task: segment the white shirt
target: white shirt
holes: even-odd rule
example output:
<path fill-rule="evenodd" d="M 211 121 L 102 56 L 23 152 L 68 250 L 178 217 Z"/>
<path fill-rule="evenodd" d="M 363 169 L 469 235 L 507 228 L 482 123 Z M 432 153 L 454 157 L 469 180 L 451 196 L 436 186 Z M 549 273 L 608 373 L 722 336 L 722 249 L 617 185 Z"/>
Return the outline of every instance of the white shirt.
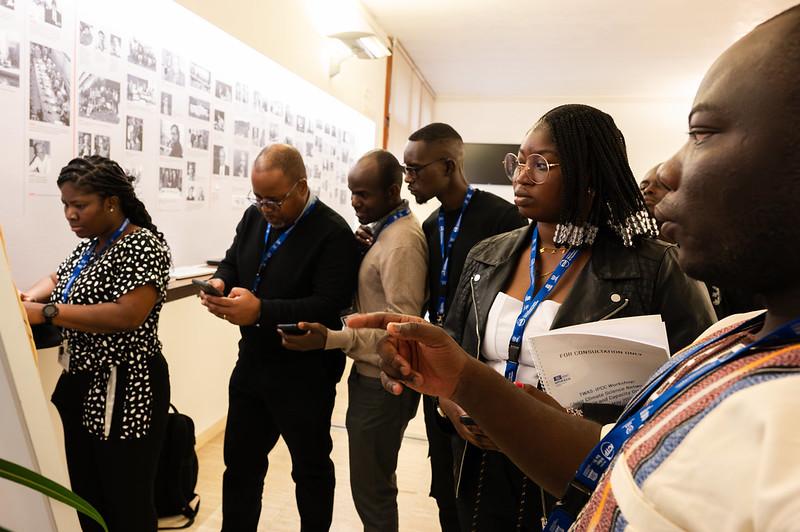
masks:
<path fill-rule="evenodd" d="M 488 365 L 503 376 L 508 356 L 509 341 L 513 333 L 514 325 L 522 309 L 522 302 L 502 292 L 498 292 L 489 312 L 481 349 L 482 355 L 486 360 Z M 544 300 L 527 322 L 523 338 L 522 349 L 520 355 L 517 381 L 537 386 L 539 378 L 534 365 L 532 353 L 524 339 L 536 334 L 549 331 L 561 304 L 550 300 Z"/>

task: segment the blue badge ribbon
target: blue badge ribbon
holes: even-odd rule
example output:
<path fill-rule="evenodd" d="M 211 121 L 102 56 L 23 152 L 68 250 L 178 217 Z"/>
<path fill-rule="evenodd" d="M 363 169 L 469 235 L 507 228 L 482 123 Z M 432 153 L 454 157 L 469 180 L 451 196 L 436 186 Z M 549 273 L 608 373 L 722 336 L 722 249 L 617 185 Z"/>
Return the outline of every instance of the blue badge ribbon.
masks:
<path fill-rule="evenodd" d="M 84 251 L 79 262 L 74 268 L 66 285 L 62 292 L 60 299 L 61 303 L 66 303 L 73 285 L 83 270 L 90 264 L 93 259 L 101 254 L 119 238 L 131 222 L 126 218 L 120 226 L 109 238 L 106 243 L 102 248 L 98 249 L 90 243 L 88 247 Z"/>
<path fill-rule="evenodd" d="M 751 319 L 725 334 L 702 343 L 681 354 L 678 360 L 667 364 L 670 370 L 660 371 L 629 403 L 616 425 L 594 448 L 580 466 L 569 489 L 590 494 L 597 486 L 600 479 L 626 441 L 642 427 L 646 422 L 685 390 L 722 366 L 743 357 L 760 348 L 792 342 L 800 338 L 800 317 L 782 326 L 756 342 L 731 350 L 717 359 L 690 372 L 648 403 L 646 401 L 665 381 L 679 363 L 720 342 L 726 338 L 752 328 L 763 323 L 765 314 Z M 562 508 L 557 508 L 550 516 L 545 530 L 551 532 L 569 529 L 576 517 Z"/>
<path fill-rule="evenodd" d="M 272 226 L 268 223 L 264 237 L 264 249 L 251 292 L 256 294 L 261 283 L 263 270 L 268 262 L 286 240 L 297 225 L 314 210 L 318 202 L 318 198 L 314 198 L 311 203 L 294 223 L 279 236 L 271 246 L 267 246 Z"/>
<path fill-rule="evenodd" d="M 509 342 L 508 358 L 504 374 L 505 378 L 512 382 L 516 381 L 523 336 L 527 323 L 538 307 L 552 292 L 560 280 L 580 254 L 580 248 L 571 248 L 563 257 L 556 268 L 541 288 L 534 295 L 535 285 L 535 265 L 538 243 L 538 226 L 533 231 L 530 254 L 530 285 L 525 295 L 521 311 L 515 323 L 512 335 Z"/>
<path fill-rule="evenodd" d="M 441 326 L 444 320 L 446 297 L 449 273 L 449 260 L 453 246 L 458 236 L 462 221 L 463 215 L 471 200 L 476 190 L 469 185 L 456 222 L 449 236 L 446 247 L 445 244 L 445 220 L 443 207 L 440 207 L 438 215 L 438 224 L 442 265 L 440 276 L 440 291 L 437 303 L 436 316 L 436 323 Z"/>
<path fill-rule="evenodd" d="M 380 227 L 377 233 L 373 234 L 373 243 L 377 240 L 379 235 L 389 226 L 396 221 L 400 219 L 409 215 L 410 213 L 409 209 L 405 208 L 400 210 L 399 210 L 394 213 L 386 218 L 386 219 Z"/>

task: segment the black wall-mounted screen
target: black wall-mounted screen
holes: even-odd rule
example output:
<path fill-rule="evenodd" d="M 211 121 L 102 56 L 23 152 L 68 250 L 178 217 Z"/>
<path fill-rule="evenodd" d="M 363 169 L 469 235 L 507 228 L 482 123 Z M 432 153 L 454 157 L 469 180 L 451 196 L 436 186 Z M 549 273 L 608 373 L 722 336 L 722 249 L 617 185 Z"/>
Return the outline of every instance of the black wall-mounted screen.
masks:
<path fill-rule="evenodd" d="M 465 176 L 471 184 L 511 185 L 505 174 L 502 164 L 505 154 L 510 153 L 518 154 L 519 144 L 500 144 L 464 143 L 464 156 Z"/>

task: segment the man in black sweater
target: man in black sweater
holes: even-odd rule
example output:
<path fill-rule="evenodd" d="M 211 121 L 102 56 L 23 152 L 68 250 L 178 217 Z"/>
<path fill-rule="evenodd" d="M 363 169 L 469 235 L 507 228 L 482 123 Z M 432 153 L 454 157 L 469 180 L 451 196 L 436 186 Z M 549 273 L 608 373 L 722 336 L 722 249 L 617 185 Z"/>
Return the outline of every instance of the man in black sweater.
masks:
<path fill-rule="evenodd" d="M 344 369 L 344 354 L 340 351 L 311 351 L 300 353 L 284 349 L 276 329 L 277 323 L 320 322 L 330 328 L 340 328 L 339 312 L 351 304 L 356 284 L 359 254 L 353 235 L 345 220 L 309 192 L 302 156 L 295 148 L 285 145 L 271 145 L 258 155 L 252 173 L 252 204 L 239 223 L 234 240 L 210 283 L 228 296 L 220 298 L 201 293 L 202 302 L 214 315 L 240 326 L 239 358 L 229 383 L 229 405 L 224 446 L 225 473 L 223 479 L 223 531 L 247 532 L 256 530 L 260 514 L 263 484 L 268 464 L 268 454 L 282 435 L 292 455 L 292 476 L 296 484 L 296 495 L 302 530 L 328 530 L 331 525 L 335 479 L 331 453 L 330 421 L 335 395 L 335 387 Z"/>
<path fill-rule="evenodd" d="M 476 243 L 488 237 L 526 225 L 528 220 L 519 213 L 514 205 L 493 194 L 470 187 L 463 173 L 464 146 L 462 138 L 451 126 L 441 123 L 432 123 L 412 133 L 404 152 L 405 180 L 418 203 L 423 204 L 436 196 L 442 206 L 425 220 L 423 227 L 428 246 L 429 258 L 428 280 L 430 297 L 428 305 L 430 321 L 442 324 L 457 287 L 466 255 Z M 431 496 L 437 500 L 441 529 L 446 532 L 460 530 L 455 500 L 451 435 L 445 432 L 438 421 L 437 406 L 433 398 L 425 396 L 423 402 L 432 472 Z"/>

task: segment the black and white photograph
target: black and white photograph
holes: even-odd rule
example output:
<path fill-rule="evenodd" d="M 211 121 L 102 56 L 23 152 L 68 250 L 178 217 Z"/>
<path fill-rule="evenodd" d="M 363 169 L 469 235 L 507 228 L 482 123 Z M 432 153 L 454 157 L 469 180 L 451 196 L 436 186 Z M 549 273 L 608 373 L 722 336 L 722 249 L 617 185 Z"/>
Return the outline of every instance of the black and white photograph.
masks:
<path fill-rule="evenodd" d="M 228 151 L 224 146 L 214 145 L 213 148 L 213 160 L 212 173 L 216 175 L 225 176 L 230 175 L 230 163 L 228 159 Z"/>
<path fill-rule="evenodd" d="M 312 157 L 314 154 L 314 146 L 313 142 L 307 141 L 305 143 L 305 152 L 304 156 L 307 157 Z"/>
<path fill-rule="evenodd" d="M 185 196 L 186 201 L 205 201 L 205 193 L 203 187 L 198 185 L 191 184 L 187 185 L 186 198 Z"/>
<path fill-rule="evenodd" d="M 160 167 L 159 172 L 159 190 L 162 191 L 171 190 L 169 189 L 180 191 L 182 188 L 182 170 L 175 168 L 170 168 Z"/>
<path fill-rule="evenodd" d="M 0 87 L 20 87 L 20 42 L 11 39 L 5 32 L 0 33 Z"/>
<path fill-rule="evenodd" d="M 110 158 L 110 137 L 105 135 L 94 134 L 94 142 L 93 155 L 101 156 L 106 158 Z"/>
<path fill-rule="evenodd" d="M 92 134 L 87 132 L 78 132 L 77 156 L 83 158 L 90 156 L 92 153 Z"/>
<path fill-rule="evenodd" d="M 111 56 L 119 58 L 121 57 L 122 45 L 122 41 L 120 36 L 112 34 L 109 39 L 110 53 Z"/>
<path fill-rule="evenodd" d="M 249 88 L 245 84 L 237 82 L 235 85 L 235 101 L 246 105 L 249 101 Z"/>
<path fill-rule="evenodd" d="M 11 10 L 15 10 L 15 6 L 16 0 L 0 0 L 0 7 L 6 8 Z"/>
<path fill-rule="evenodd" d="M 79 21 L 79 43 L 84 46 L 91 46 L 94 40 L 93 29 L 92 25 L 84 21 Z"/>
<path fill-rule="evenodd" d="M 183 158 L 182 137 L 182 128 L 180 125 L 170 121 L 163 120 L 161 121 L 160 144 L 160 154 L 164 156 Z"/>
<path fill-rule="evenodd" d="M 235 150 L 234 155 L 234 168 L 233 175 L 237 177 L 249 177 L 249 168 L 248 163 L 249 159 L 249 155 L 248 151 L 244 150 Z"/>
<path fill-rule="evenodd" d="M 283 103 L 277 100 L 271 100 L 269 103 L 269 112 L 276 116 L 281 117 L 283 116 L 284 108 Z"/>
<path fill-rule="evenodd" d="M 205 121 L 210 121 L 210 103 L 201 99 L 189 96 L 188 113 L 190 117 Z"/>
<path fill-rule="evenodd" d="M 124 169 L 126 174 L 133 179 L 133 184 L 134 188 L 138 188 L 142 181 L 143 170 L 142 166 L 126 166 Z"/>
<path fill-rule="evenodd" d="M 61 28 L 62 24 L 62 13 L 56 0 L 32 0 L 30 7 L 32 16 L 36 19 L 58 28 Z"/>
<path fill-rule="evenodd" d="M 79 77 L 78 86 L 79 95 L 78 100 L 78 106 L 79 116 L 109 123 L 119 123 L 120 82 L 106 79 L 84 71 Z"/>
<path fill-rule="evenodd" d="M 29 108 L 31 120 L 70 126 L 70 91 L 71 59 L 66 53 L 31 41 L 30 60 L 30 101 Z"/>
<path fill-rule="evenodd" d="M 191 147 L 195 149 L 208 150 L 209 140 L 209 130 L 205 129 L 199 129 L 189 128 L 188 130 L 190 141 Z"/>
<path fill-rule="evenodd" d="M 196 175 L 196 161 L 187 161 L 186 179 L 189 183 L 195 181 Z"/>
<path fill-rule="evenodd" d="M 232 89 L 230 85 L 218 80 L 215 83 L 215 96 L 220 99 L 226 101 L 230 102 L 232 97 Z"/>
<path fill-rule="evenodd" d="M 172 96 L 170 93 L 162 92 L 160 100 L 161 104 L 160 105 L 160 114 L 171 116 L 172 114 Z"/>
<path fill-rule="evenodd" d="M 162 52 L 162 65 L 161 67 L 162 79 L 173 84 L 181 86 L 185 86 L 186 82 L 186 74 L 184 65 L 181 57 L 178 55 L 168 50 L 164 49 Z"/>
<path fill-rule="evenodd" d="M 287 105 L 285 108 L 284 121 L 285 125 L 286 125 L 291 128 L 294 127 L 295 123 L 295 118 L 294 114 L 291 110 L 291 108 Z"/>
<path fill-rule="evenodd" d="M 45 140 L 31 138 L 29 141 L 28 168 L 28 173 L 44 176 L 49 175 L 51 170 L 50 147 L 50 142 Z"/>
<path fill-rule="evenodd" d="M 150 105 L 155 105 L 155 88 L 151 85 L 149 80 L 128 74 L 127 79 L 127 101 L 134 103 L 140 103 Z"/>
<path fill-rule="evenodd" d="M 280 126 L 272 122 L 269 127 L 269 142 L 273 143 L 278 141 L 280 134 Z"/>
<path fill-rule="evenodd" d="M 211 75 L 210 71 L 194 63 L 191 63 L 190 70 L 190 85 L 194 88 L 209 93 L 211 88 Z"/>
<path fill-rule="evenodd" d="M 130 38 L 128 61 L 131 63 L 153 71 L 156 71 L 156 56 L 152 47 L 142 42 L 135 38 Z"/>
<path fill-rule="evenodd" d="M 106 32 L 99 28 L 95 36 L 95 40 L 94 47 L 98 52 L 102 53 L 106 52 L 107 48 L 107 41 Z"/>
<path fill-rule="evenodd" d="M 305 132 L 305 124 L 306 122 L 305 117 L 301 116 L 303 115 L 298 115 L 296 119 L 296 130 L 301 133 Z"/>
<path fill-rule="evenodd" d="M 143 137 L 143 119 L 138 117 L 128 116 L 126 118 L 126 149 L 133 151 L 142 151 Z"/>
<path fill-rule="evenodd" d="M 243 137 L 241 138 L 248 139 L 250 135 L 250 123 L 246 121 L 239 120 L 235 120 L 234 125 L 234 136 Z"/>
<path fill-rule="evenodd" d="M 218 109 L 214 111 L 214 129 L 217 131 L 225 131 L 225 112 Z"/>

